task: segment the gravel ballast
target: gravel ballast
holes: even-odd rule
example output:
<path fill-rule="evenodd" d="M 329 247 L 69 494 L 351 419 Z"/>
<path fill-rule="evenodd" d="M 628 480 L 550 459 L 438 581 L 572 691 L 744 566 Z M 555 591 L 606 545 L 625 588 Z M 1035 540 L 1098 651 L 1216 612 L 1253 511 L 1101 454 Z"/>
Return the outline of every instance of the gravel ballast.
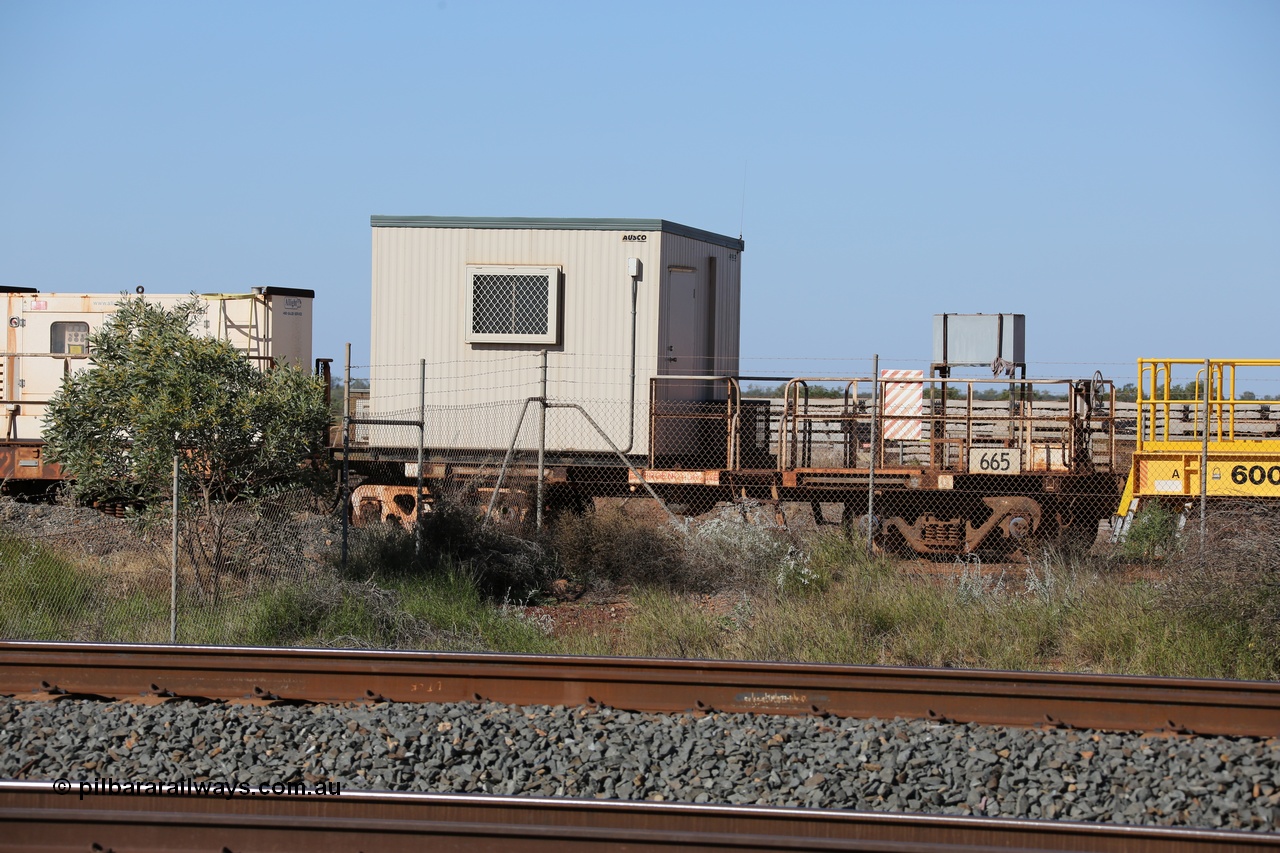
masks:
<path fill-rule="evenodd" d="M 1219 737 L 1157 737 L 1063 729 L 1031 730 L 913 720 L 865 720 L 710 713 L 659 715 L 595 708 L 461 704 L 288 705 L 269 707 L 173 701 L 158 705 L 64 699 L 53 702 L 0 699 L 0 777 L 32 779 L 103 780 L 137 784 L 217 780 L 231 786 L 280 782 L 337 783 L 342 790 L 393 790 L 770 805 L 1248 829 L 1275 831 L 1280 821 L 1280 750 L 1274 740 Z"/>

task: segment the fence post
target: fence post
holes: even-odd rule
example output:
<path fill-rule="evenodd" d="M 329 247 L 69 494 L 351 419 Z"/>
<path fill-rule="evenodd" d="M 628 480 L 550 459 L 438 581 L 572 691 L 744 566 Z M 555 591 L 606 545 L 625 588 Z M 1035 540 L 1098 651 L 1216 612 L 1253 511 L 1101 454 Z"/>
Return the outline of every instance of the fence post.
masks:
<path fill-rule="evenodd" d="M 1205 369 L 1204 392 L 1204 416 L 1200 468 L 1200 544 L 1202 552 L 1205 546 L 1206 532 L 1206 518 L 1209 434 L 1210 428 L 1210 400 L 1213 383 L 1211 377 L 1211 361 L 1207 357 L 1204 363 Z"/>
<path fill-rule="evenodd" d="M 170 644 L 176 644 L 177 610 L 177 576 L 179 541 L 179 454 L 176 447 L 173 462 L 172 528 L 171 577 L 171 599 Z M 175 435 L 175 446 L 177 442 L 177 436 Z"/>
<path fill-rule="evenodd" d="M 415 529 L 415 556 L 421 558 L 422 533 L 421 529 L 424 480 L 425 416 L 425 382 L 426 376 L 425 365 L 426 361 L 424 357 L 420 362 L 420 393 L 419 416 L 419 441 L 417 451 L 416 506 Z"/>
<path fill-rule="evenodd" d="M 343 457 L 342 480 L 340 492 L 341 502 L 342 534 L 341 565 L 344 573 L 348 565 L 348 554 L 349 520 L 348 515 L 350 499 L 349 490 L 350 402 L 351 360 L 351 345 L 348 341 L 345 346 L 342 434 Z"/>
<path fill-rule="evenodd" d="M 546 435 L 547 390 L 547 349 L 542 349 L 541 357 L 539 443 L 538 448 L 538 470 L 536 488 L 536 529 L 540 531 L 543 526 L 544 486 Z"/>
<path fill-rule="evenodd" d="M 874 509 L 875 479 L 875 471 L 878 446 L 877 433 L 878 385 L 878 354 L 874 354 L 873 361 L 871 401 L 870 454 L 868 485 L 868 503 L 866 521 L 864 528 L 867 539 L 866 544 L 867 556 L 871 557 L 873 553 L 873 546 L 875 518 Z"/>

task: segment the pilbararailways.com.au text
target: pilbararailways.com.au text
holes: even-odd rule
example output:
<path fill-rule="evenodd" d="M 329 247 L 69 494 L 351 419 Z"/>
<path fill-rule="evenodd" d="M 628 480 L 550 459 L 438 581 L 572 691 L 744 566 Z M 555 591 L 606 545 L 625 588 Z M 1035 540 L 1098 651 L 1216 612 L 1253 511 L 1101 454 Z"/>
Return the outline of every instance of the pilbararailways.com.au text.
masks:
<path fill-rule="evenodd" d="M 182 796 L 212 796 L 225 798 L 257 796 L 336 796 L 341 794 L 341 783 L 336 781 L 263 783 L 256 785 L 211 779 L 203 780 L 183 779 L 166 782 L 107 779 L 73 781 L 58 779 L 50 785 L 57 794 L 78 793 L 80 799 L 94 795 L 159 795 Z"/>

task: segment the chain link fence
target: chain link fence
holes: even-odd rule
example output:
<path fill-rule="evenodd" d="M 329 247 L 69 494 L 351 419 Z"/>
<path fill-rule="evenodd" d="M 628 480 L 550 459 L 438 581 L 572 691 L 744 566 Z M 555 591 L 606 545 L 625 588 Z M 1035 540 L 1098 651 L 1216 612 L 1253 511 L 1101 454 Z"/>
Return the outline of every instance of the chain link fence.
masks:
<path fill-rule="evenodd" d="M 1135 367 L 1112 365 L 1111 377 L 1088 365 L 995 365 L 985 372 L 875 359 L 829 360 L 804 376 L 786 370 L 798 362 L 741 360 L 739 376 L 685 375 L 669 372 L 696 359 L 528 351 L 453 363 L 368 366 L 372 394 L 355 407 L 367 418 L 354 428 L 353 466 L 366 484 L 350 490 L 355 515 L 407 523 L 420 504 L 401 487 L 421 470 L 425 510 L 436 498 L 455 498 L 479 507 L 491 518 L 542 523 L 566 509 L 578 511 L 603 498 L 653 497 L 674 516 L 697 517 L 729 502 L 766 503 L 784 528 L 841 525 L 858 531 L 873 549 L 917 559 L 1020 559 L 1031 548 L 1064 547 L 1095 552 L 1122 547 L 1150 554 L 1150 538 L 1167 539 L 1190 523 L 1202 537 L 1214 504 L 1280 499 L 1280 361 L 1142 360 Z M 392 426 L 397 417 L 422 421 L 422 432 Z M 418 399 L 417 410 L 395 404 Z"/>
<path fill-rule="evenodd" d="M 420 503 L 404 491 L 421 470 L 426 510 L 437 498 L 461 499 L 498 518 L 541 523 L 567 509 L 580 511 L 599 499 L 649 496 L 678 517 L 700 516 L 725 503 L 749 501 L 770 505 L 779 526 L 856 528 L 877 549 L 912 557 L 1008 556 L 1046 542 L 1090 548 L 1104 544 L 1116 527 L 1137 439 L 1140 405 L 1133 388 L 1092 371 L 1083 377 L 946 376 L 923 367 L 879 366 L 876 359 L 850 361 L 801 377 L 774 372 L 753 376 L 686 375 L 663 372 L 670 357 L 635 358 L 536 351 L 473 362 L 363 367 L 371 376 L 370 397 L 352 403 L 349 490 L 355 517 L 410 523 Z"/>
<path fill-rule="evenodd" d="M 446 507 L 485 519 L 485 525 L 520 534 L 615 503 L 644 505 L 654 525 L 721 526 L 728 517 L 786 532 L 839 531 L 874 551 L 910 560 L 1017 563 L 1046 548 L 1145 560 L 1194 539 L 1211 552 L 1217 541 L 1250 536 L 1248 520 L 1280 498 L 1280 362 L 1144 361 L 1109 378 L 1094 370 L 1041 365 L 1040 378 L 940 375 L 930 366 L 865 358 L 788 371 L 791 362 L 742 362 L 738 376 L 664 374 L 664 356 L 628 358 L 533 351 L 496 353 L 488 362 L 348 366 L 343 428 L 335 433 L 335 492 L 321 497 L 298 493 L 201 512 L 194 505 L 180 512 L 175 584 L 169 508 L 106 512 L 55 505 L 0 502 L 0 637 L 35 639 L 203 643 L 353 644 L 341 631 L 307 629 L 316 609 L 368 613 L 375 591 L 346 569 L 373 552 L 385 563 L 421 564 L 422 555 L 390 541 L 388 530 L 411 530 Z M 380 634 L 386 644 L 436 642 L 397 622 Z"/>

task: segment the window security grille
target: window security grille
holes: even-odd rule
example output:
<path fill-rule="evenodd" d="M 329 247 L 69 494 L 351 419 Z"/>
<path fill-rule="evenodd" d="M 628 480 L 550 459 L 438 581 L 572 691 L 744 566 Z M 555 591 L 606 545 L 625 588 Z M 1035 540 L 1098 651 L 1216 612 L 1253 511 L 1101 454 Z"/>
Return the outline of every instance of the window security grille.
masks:
<path fill-rule="evenodd" d="M 468 267 L 470 286 L 468 320 L 466 340 L 472 342 L 556 343 L 558 307 L 558 269 L 526 267 L 499 268 L 491 267 Z"/>
<path fill-rule="evenodd" d="M 548 284 L 547 276 L 523 275 L 476 275 L 473 280 L 474 305 L 472 331 L 479 334 L 540 335 L 547 333 Z"/>

